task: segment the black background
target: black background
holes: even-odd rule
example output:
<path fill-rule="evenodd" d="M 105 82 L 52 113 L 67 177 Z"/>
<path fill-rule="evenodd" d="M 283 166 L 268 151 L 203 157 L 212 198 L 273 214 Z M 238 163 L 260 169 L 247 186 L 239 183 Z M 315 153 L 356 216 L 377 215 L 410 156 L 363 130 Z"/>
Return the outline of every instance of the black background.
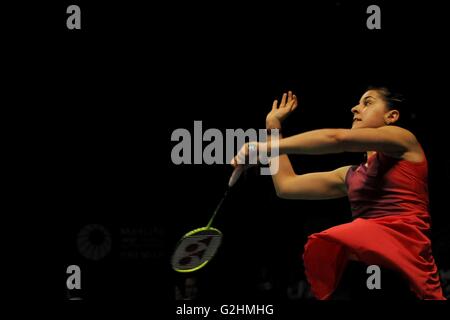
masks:
<path fill-rule="evenodd" d="M 389 84 L 406 95 L 415 118 L 412 128 L 425 150 L 429 161 L 431 209 L 435 257 L 440 267 L 449 268 L 448 209 L 446 205 L 447 183 L 450 174 L 446 157 L 447 137 L 445 116 L 448 108 L 448 31 L 443 8 L 436 3 L 427 4 L 336 1 L 304 1 L 300 3 L 251 2 L 246 4 L 226 2 L 149 5 L 127 2 L 62 1 L 57 4 L 41 4 L 35 8 L 45 15 L 36 17 L 32 12 L 21 11 L 33 28 L 26 30 L 27 38 L 22 60 L 27 76 L 18 75 L 17 84 L 30 84 L 29 97 L 36 101 L 36 108 L 26 108 L 23 117 L 40 122 L 36 131 L 38 170 L 33 186 L 43 193 L 38 202 L 46 208 L 46 217 L 63 235 L 55 241 L 61 274 L 60 299 L 67 300 L 70 295 L 65 286 L 67 265 L 78 264 L 83 272 L 81 296 L 85 301 L 134 300 L 151 302 L 174 301 L 174 286 L 185 279 L 170 269 L 170 255 L 178 239 L 187 231 L 205 225 L 224 191 L 231 169 L 225 165 L 174 165 L 171 161 L 171 133 L 177 128 L 193 129 L 194 120 L 203 120 L 203 128 L 262 128 L 273 100 L 287 90 L 293 90 L 299 97 L 300 107 L 284 124 L 284 132 L 288 135 L 312 129 L 330 127 L 350 128 L 352 116 L 350 111 L 369 84 Z M 221 301 L 258 299 L 257 286 L 261 267 L 267 267 L 277 286 L 273 300 L 286 301 L 284 288 L 291 278 L 302 277 L 301 254 L 308 234 L 348 221 L 351 213 L 346 199 L 322 201 L 290 201 L 277 199 L 269 176 L 259 176 L 255 169 L 246 174 L 229 197 L 215 223 L 225 236 L 223 247 L 208 267 L 196 273 L 200 297 Z M 77 248 L 77 235 L 84 226 L 95 223 L 107 227 L 112 237 L 112 251 L 99 261 L 85 259 Z M 339 154 L 335 155 L 291 157 L 297 173 L 327 170 L 362 161 L 362 154 Z M 135 229 L 137 241 L 149 241 L 138 250 L 152 253 L 150 257 L 124 258 L 120 246 L 124 229 Z M 82 30 L 67 30 L 65 10 L 69 4 L 79 4 L 82 14 Z M 366 8 L 371 3 L 381 7 L 382 30 L 368 30 Z"/>

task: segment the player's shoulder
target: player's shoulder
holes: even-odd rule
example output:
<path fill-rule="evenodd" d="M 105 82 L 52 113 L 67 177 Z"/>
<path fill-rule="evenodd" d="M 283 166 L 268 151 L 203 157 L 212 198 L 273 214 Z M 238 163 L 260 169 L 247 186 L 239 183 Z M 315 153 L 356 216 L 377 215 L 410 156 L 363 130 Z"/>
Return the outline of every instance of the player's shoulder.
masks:
<path fill-rule="evenodd" d="M 378 129 L 382 130 L 385 133 L 389 134 L 393 137 L 397 138 L 404 147 L 405 149 L 402 153 L 396 154 L 389 154 L 385 152 L 388 155 L 395 158 L 398 158 L 412 162 L 421 162 L 425 159 L 425 155 L 421 146 L 417 138 L 411 131 L 401 127 L 397 126 L 386 126 Z"/>
<path fill-rule="evenodd" d="M 392 135 L 392 137 L 397 137 L 405 141 L 405 142 L 414 143 L 418 143 L 416 136 L 410 130 L 403 128 L 399 126 L 389 125 L 385 126 L 376 129 L 380 132 Z"/>

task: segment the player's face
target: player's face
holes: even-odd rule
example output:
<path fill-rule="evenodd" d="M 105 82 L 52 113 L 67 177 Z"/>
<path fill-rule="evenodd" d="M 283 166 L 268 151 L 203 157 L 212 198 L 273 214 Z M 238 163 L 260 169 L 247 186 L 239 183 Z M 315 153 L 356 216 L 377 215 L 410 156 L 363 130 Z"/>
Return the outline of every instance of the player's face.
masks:
<path fill-rule="evenodd" d="M 386 105 L 386 103 L 376 90 L 369 90 L 364 93 L 360 100 L 358 105 L 354 106 L 351 110 L 353 114 L 353 118 L 352 129 L 359 128 L 377 128 L 386 125 L 385 120 L 385 114 L 389 111 Z"/>

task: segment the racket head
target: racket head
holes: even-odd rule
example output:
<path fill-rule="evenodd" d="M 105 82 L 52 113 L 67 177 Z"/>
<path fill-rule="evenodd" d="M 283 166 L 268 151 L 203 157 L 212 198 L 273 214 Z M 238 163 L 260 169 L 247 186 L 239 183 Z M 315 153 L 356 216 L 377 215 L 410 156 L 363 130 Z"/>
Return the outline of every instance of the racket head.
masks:
<path fill-rule="evenodd" d="M 178 242 L 171 259 L 172 268 L 176 271 L 184 273 L 197 271 L 205 266 L 215 255 L 222 241 L 222 234 L 218 229 L 209 227 L 203 227 L 191 231 L 185 234 Z"/>

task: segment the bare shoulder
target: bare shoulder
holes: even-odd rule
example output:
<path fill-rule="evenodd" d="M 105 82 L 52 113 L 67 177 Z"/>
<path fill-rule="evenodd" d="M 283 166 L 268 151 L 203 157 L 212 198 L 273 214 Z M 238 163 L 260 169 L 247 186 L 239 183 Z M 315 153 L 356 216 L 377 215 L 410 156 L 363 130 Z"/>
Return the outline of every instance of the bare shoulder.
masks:
<path fill-rule="evenodd" d="M 414 134 L 410 131 L 404 128 L 397 126 L 390 125 L 388 126 L 383 126 L 377 129 L 378 130 L 384 133 L 393 135 L 393 136 L 403 140 L 407 143 L 417 143 L 417 140 Z"/>
<path fill-rule="evenodd" d="M 406 149 L 406 151 L 400 154 L 392 153 L 391 154 L 385 153 L 393 157 L 417 163 L 424 161 L 425 156 L 421 147 L 415 135 L 410 131 L 406 129 L 396 126 L 385 126 L 378 129 L 388 134 L 390 134 L 402 141 Z"/>

